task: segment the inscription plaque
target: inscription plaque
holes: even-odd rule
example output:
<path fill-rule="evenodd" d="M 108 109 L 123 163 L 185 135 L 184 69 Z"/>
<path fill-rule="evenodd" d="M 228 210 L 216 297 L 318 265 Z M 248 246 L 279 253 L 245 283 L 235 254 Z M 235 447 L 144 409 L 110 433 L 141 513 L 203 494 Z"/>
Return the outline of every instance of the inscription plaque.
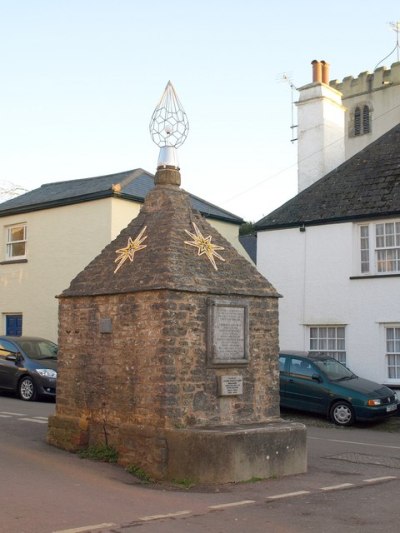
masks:
<path fill-rule="evenodd" d="M 210 364 L 217 365 L 239 365 L 248 363 L 248 306 L 246 302 L 235 302 L 223 300 L 211 300 L 209 303 L 209 314 L 208 335 L 209 343 L 208 358 Z"/>
<path fill-rule="evenodd" d="M 108 334 L 112 333 L 112 323 L 111 318 L 102 318 L 104 319 L 100 319 L 100 333 L 104 333 Z"/>
<path fill-rule="evenodd" d="M 243 376 L 218 376 L 218 392 L 220 396 L 234 396 L 243 394 Z"/>

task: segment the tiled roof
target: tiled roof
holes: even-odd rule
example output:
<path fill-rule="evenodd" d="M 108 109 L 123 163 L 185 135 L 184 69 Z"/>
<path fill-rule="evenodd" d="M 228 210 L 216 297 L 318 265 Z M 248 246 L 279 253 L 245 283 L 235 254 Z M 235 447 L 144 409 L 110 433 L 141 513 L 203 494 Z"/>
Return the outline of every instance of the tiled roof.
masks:
<path fill-rule="evenodd" d="M 45 184 L 38 188 L 0 204 L 0 217 L 15 214 L 67 205 L 113 196 L 125 198 L 142 203 L 148 192 L 154 188 L 154 176 L 141 168 L 104 176 L 57 182 Z M 201 212 L 204 216 L 237 224 L 241 224 L 243 220 L 239 217 L 204 200 L 193 195 L 189 195 L 192 207 Z"/>
<path fill-rule="evenodd" d="M 400 215 L 400 124 L 399 124 L 351 158 L 271 213 L 256 223 L 256 230 L 323 224 L 353 220 L 395 216 Z"/>
<path fill-rule="evenodd" d="M 257 253 L 257 235 L 255 234 L 249 234 L 245 235 L 241 235 L 239 236 L 239 240 L 242 245 L 254 263 L 256 263 Z"/>

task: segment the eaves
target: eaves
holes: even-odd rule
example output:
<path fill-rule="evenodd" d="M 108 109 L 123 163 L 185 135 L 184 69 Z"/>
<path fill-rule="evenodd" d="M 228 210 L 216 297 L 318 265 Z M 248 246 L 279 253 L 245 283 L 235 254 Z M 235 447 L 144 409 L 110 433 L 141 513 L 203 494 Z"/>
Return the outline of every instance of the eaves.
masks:
<path fill-rule="evenodd" d="M 326 225 L 365 220 L 387 219 L 387 218 L 400 216 L 400 210 L 394 210 L 378 213 L 362 213 L 362 214 L 333 217 L 321 219 L 304 219 L 291 222 L 262 225 L 255 225 L 255 231 L 269 231 L 305 227 Z"/>
<path fill-rule="evenodd" d="M 93 201 L 110 197 L 117 196 L 113 191 L 102 191 L 99 192 L 77 196 L 70 198 L 66 198 L 41 202 L 34 204 L 25 205 L 14 207 L 0 211 L 0 217 L 3 217 L 12 215 L 25 213 L 49 209 L 86 202 Z"/>
<path fill-rule="evenodd" d="M 143 204 L 145 198 L 128 194 L 107 190 L 103 191 L 66 198 L 41 202 L 35 204 L 23 205 L 2 210 L 0 210 L 0 218 L 13 215 L 26 213 L 55 208 L 98 200 L 106 198 L 119 198 Z M 242 218 L 233 219 L 226 216 L 202 212 L 200 213 L 208 219 L 212 219 L 237 225 L 240 225 L 244 222 Z"/>

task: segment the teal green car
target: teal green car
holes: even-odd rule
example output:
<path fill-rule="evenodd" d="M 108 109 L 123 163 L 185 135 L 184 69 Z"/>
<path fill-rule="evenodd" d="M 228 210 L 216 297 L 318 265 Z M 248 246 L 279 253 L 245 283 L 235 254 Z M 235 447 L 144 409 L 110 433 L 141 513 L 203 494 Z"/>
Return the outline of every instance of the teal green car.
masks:
<path fill-rule="evenodd" d="M 345 366 L 332 357 L 315 354 L 302 354 L 295 352 L 284 352 L 279 355 L 280 377 L 280 405 L 283 407 L 324 414 L 336 424 L 342 426 L 348 426 L 357 421 L 375 420 L 397 414 L 399 402 L 393 390 L 383 385 L 358 377 Z"/>

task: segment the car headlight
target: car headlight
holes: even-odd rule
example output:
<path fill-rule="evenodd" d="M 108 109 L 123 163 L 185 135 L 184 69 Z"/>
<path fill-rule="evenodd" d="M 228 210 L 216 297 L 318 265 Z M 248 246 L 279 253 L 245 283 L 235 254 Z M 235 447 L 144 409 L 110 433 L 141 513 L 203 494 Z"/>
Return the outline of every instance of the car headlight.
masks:
<path fill-rule="evenodd" d="M 57 378 L 57 372 L 52 369 L 36 369 L 36 371 L 40 376 L 44 377 L 53 378 Z"/>
<path fill-rule="evenodd" d="M 368 399 L 367 405 L 370 406 L 377 406 L 381 405 L 382 401 L 379 399 L 370 399 L 369 401 Z"/>

